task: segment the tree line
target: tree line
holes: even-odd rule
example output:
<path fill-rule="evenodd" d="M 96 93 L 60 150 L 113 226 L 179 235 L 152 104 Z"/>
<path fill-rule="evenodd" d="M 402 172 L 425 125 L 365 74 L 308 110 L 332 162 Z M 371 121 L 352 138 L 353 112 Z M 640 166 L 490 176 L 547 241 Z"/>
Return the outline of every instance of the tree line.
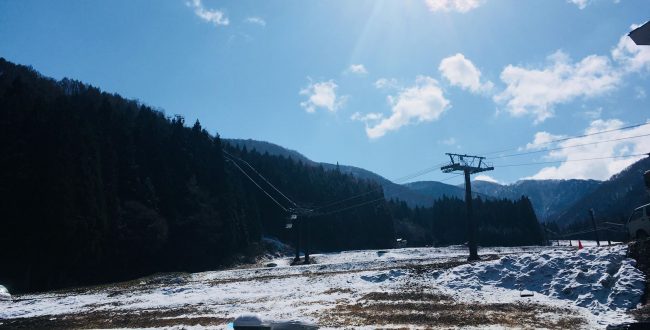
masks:
<path fill-rule="evenodd" d="M 402 201 L 391 200 L 390 205 L 391 213 L 396 221 L 395 226 L 396 235 L 407 239 L 412 246 L 432 245 L 439 246 L 467 243 L 467 222 L 465 201 L 455 197 L 444 196 L 434 202 L 433 207 L 418 207 L 411 209 Z M 523 196 L 519 200 L 473 198 L 473 208 L 474 218 L 478 225 L 478 244 L 482 246 L 510 246 L 543 244 L 544 238 L 544 232 L 538 221 L 530 201 L 527 197 Z"/>

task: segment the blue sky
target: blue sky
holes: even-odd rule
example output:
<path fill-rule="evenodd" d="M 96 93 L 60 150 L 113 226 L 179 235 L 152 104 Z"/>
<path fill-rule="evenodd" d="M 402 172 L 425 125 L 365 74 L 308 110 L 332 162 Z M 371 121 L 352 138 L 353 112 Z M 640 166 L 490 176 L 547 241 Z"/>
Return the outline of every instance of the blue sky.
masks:
<path fill-rule="evenodd" d="M 250 138 L 268 141 L 299 151 L 313 160 L 359 166 L 393 179 L 445 162 L 444 152 L 479 154 L 517 147 L 521 152 L 581 144 L 586 146 L 491 160 L 497 169 L 485 174 L 505 184 L 523 178 L 582 178 L 605 179 L 639 158 L 610 159 L 584 162 L 571 160 L 650 152 L 650 137 L 626 138 L 650 133 L 650 125 L 546 145 L 548 140 L 617 128 L 650 120 L 650 47 L 637 47 L 625 36 L 633 26 L 649 20 L 650 2 L 626 0 L 523 1 L 493 0 L 312 1 L 180 0 L 152 1 L 0 1 L 0 56 L 17 63 L 28 65 L 52 78 L 72 77 L 163 110 L 169 115 L 180 114 L 191 124 L 197 117 L 205 128 L 226 138 Z M 435 170 L 413 180 L 441 180 L 450 176 Z M 557 164 L 505 167 L 498 165 L 546 162 L 558 160 Z M 447 182 L 461 183 L 460 177 Z"/>

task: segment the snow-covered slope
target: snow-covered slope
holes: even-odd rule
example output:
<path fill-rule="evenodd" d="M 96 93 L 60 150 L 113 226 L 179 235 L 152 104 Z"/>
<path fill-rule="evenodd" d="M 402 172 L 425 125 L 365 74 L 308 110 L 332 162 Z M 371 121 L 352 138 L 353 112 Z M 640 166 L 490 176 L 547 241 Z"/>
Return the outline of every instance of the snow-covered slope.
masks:
<path fill-rule="evenodd" d="M 630 320 L 626 311 L 635 307 L 639 303 L 645 287 L 645 278 L 641 271 L 634 267 L 635 261 L 626 257 L 627 247 L 622 244 L 609 247 L 589 247 L 578 251 L 572 250 L 550 250 L 541 252 L 506 256 L 496 261 L 470 264 L 454 268 L 437 278 L 436 284 L 446 288 L 446 292 L 463 299 L 491 302 L 507 302 L 520 300 L 520 292 L 535 292 L 535 301 L 546 301 L 552 304 L 557 303 L 556 299 L 566 301 L 573 305 L 588 309 L 602 325 Z"/>
<path fill-rule="evenodd" d="M 165 274 L 119 284 L 47 293 L 14 296 L 12 301 L 0 301 L 0 326 L 19 327 L 101 328 L 114 327 L 134 328 L 153 327 L 200 327 L 225 328 L 236 316 L 247 313 L 256 313 L 271 321 L 294 319 L 312 322 L 328 327 L 376 328 L 381 327 L 435 328 L 463 327 L 470 328 L 505 328 L 598 329 L 607 325 L 633 320 L 625 312 L 636 305 L 642 293 L 643 276 L 625 256 L 626 245 L 608 247 L 589 247 L 579 252 L 573 247 L 524 247 L 479 249 L 484 261 L 467 264 L 465 247 L 395 249 L 382 251 L 372 250 L 313 255 L 317 264 L 289 267 L 287 257 L 274 260 L 278 267 L 229 270 L 191 274 Z M 520 297 L 520 288 L 535 292 L 533 297 Z"/>

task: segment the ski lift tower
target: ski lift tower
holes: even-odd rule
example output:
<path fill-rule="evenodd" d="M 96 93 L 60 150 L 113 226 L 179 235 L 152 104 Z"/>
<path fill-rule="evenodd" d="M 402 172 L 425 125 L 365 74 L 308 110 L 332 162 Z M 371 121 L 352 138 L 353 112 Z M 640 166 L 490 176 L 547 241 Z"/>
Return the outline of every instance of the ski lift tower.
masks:
<path fill-rule="evenodd" d="M 479 260 L 477 248 L 477 224 L 473 217 L 472 208 L 471 179 L 470 178 L 471 174 L 487 171 L 494 170 L 494 167 L 484 162 L 485 157 L 468 155 L 462 154 L 446 153 L 450 158 L 450 164 L 441 167 L 442 172 L 447 173 L 456 172 L 458 171 L 463 172 L 465 181 L 465 199 L 467 210 L 467 228 L 469 251 L 468 261 Z"/>
<path fill-rule="evenodd" d="M 304 243 L 304 252 L 305 256 L 303 264 L 310 264 L 309 245 L 310 236 L 309 233 L 309 222 L 314 213 L 312 209 L 309 209 L 297 207 L 289 210 L 289 214 L 285 228 L 294 230 L 295 236 L 295 256 L 292 265 L 300 264 L 300 243 L 302 239 Z M 301 232 L 304 232 L 304 236 L 301 240 Z"/>
<path fill-rule="evenodd" d="M 650 45 L 650 21 L 648 22 L 647 22 L 641 26 L 635 29 L 628 34 L 631 39 L 638 45 Z"/>

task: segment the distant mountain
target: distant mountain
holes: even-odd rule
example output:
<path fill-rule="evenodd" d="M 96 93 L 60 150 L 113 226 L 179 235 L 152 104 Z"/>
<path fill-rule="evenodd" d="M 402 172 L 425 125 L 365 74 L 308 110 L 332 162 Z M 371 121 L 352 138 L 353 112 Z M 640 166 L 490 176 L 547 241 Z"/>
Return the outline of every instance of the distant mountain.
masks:
<path fill-rule="evenodd" d="M 458 193 L 459 189 L 455 186 L 433 181 L 409 183 L 404 185 L 395 183 L 373 172 L 353 166 L 339 165 L 341 172 L 351 174 L 356 177 L 363 179 L 371 180 L 380 183 L 384 190 L 384 194 L 387 199 L 398 199 L 404 201 L 411 207 L 420 206 L 431 206 L 435 200 L 444 195 L 462 197 L 462 190 Z M 327 169 L 334 169 L 336 165 L 321 163 Z M 421 185 L 419 183 L 427 183 Z"/>
<path fill-rule="evenodd" d="M 341 172 L 352 175 L 356 178 L 370 180 L 378 183 L 383 187 L 384 195 L 387 199 L 398 199 L 404 201 L 411 207 L 420 206 L 431 206 L 436 198 L 442 197 L 442 194 L 430 194 L 425 191 L 421 192 L 408 186 L 397 184 L 371 171 L 356 167 L 347 165 L 338 165 Z M 334 170 L 337 164 L 315 162 L 296 151 L 288 149 L 273 143 L 248 139 L 224 139 L 222 140 L 234 146 L 245 147 L 249 150 L 256 150 L 261 153 L 267 152 L 271 155 L 279 155 L 309 164 L 315 166 L 321 166 L 327 170 Z M 450 185 L 435 182 L 433 183 L 445 186 L 447 190 L 454 190 L 458 188 Z"/>
<path fill-rule="evenodd" d="M 246 149 L 251 150 L 255 150 L 262 154 L 267 153 L 271 155 L 278 155 L 293 159 L 297 161 L 301 161 L 306 164 L 317 164 L 298 152 L 294 150 L 288 149 L 273 143 L 268 142 L 249 139 L 223 139 L 223 141 L 240 148 L 246 147 Z"/>
<path fill-rule="evenodd" d="M 507 185 L 478 180 L 472 182 L 472 191 L 480 195 L 514 200 L 526 195 L 530 200 L 537 216 L 540 221 L 556 221 L 560 224 L 569 224 L 586 217 L 588 208 L 595 208 L 598 217 L 627 217 L 634 207 L 649 202 L 643 186 L 642 173 L 650 168 L 649 160 L 642 160 L 604 182 L 593 180 L 523 180 Z M 433 181 L 421 181 L 404 184 L 397 184 L 373 172 L 353 166 L 339 165 L 339 170 L 343 173 L 350 174 L 357 178 L 370 180 L 381 184 L 386 199 L 398 199 L 404 201 L 411 207 L 432 205 L 435 200 L 443 196 L 464 198 L 464 185 L 455 186 Z M 336 164 L 314 162 L 298 152 L 265 141 L 234 139 L 224 139 L 225 142 L 262 153 L 267 152 L 272 155 L 280 155 L 315 166 L 321 166 L 327 170 L 335 170 Z"/>
<path fill-rule="evenodd" d="M 459 187 L 435 181 L 418 181 L 405 184 L 405 186 L 419 193 L 427 196 L 435 200 L 445 196 L 451 197 L 464 198 L 464 188 Z"/>
<path fill-rule="evenodd" d="M 650 198 L 645 190 L 643 179 L 643 173 L 650 169 L 650 158 L 645 158 L 633 164 L 624 170 L 603 182 L 589 194 L 585 195 L 571 206 L 550 219 L 557 222 L 562 225 L 572 224 L 582 220 L 588 219 L 588 209 L 594 208 L 597 220 L 626 220 L 635 207 L 645 204 L 650 203 Z"/>
<path fill-rule="evenodd" d="M 500 198 L 504 198 L 513 200 L 525 196 L 529 197 L 533 205 L 535 211 L 540 221 L 545 221 L 555 218 L 582 198 L 595 190 L 602 182 L 594 180 L 582 180 L 572 179 L 570 180 L 521 180 L 509 185 L 501 185 L 496 183 L 477 180 L 472 182 L 472 190 L 477 193 Z"/>

